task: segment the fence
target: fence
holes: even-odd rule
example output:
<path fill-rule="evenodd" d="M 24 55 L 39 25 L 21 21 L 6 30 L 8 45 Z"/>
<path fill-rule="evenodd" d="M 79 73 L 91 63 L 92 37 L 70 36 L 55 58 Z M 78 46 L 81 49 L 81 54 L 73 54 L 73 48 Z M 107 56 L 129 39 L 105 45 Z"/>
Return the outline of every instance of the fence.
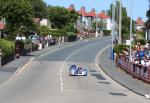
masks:
<path fill-rule="evenodd" d="M 138 64 L 132 63 L 127 59 L 124 57 L 119 57 L 121 58 L 117 58 L 117 65 L 121 67 L 123 70 L 130 74 L 134 77 L 144 81 L 144 82 L 149 83 L 150 83 L 150 67 L 149 67 L 145 65 Z"/>
<path fill-rule="evenodd" d="M 1 59 L 1 65 L 4 65 L 13 60 L 14 60 L 14 52 L 9 55 L 5 56 L 4 55 Z"/>

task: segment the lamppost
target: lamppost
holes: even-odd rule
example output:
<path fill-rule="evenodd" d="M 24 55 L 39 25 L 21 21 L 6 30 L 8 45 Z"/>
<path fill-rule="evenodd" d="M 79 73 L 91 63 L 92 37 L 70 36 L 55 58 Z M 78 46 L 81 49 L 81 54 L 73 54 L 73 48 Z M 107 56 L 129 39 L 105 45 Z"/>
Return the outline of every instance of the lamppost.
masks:
<path fill-rule="evenodd" d="M 132 54 L 131 53 L 132 51 L 131 48 L 132 50 L 131 45 L 132 33 L 132 8 L 133 2 L 134 1 L 130 0 L 130 17 L 131 15 L 130 20 L 130 61 L 132 61 Z"/>
<path fill-rule="evenodd" d="M 96 28 L 95 37 L 98 37 L 98 11 L 96 14 Z"/>
<path fill-rule="evenodd" d="M 2 65 L 1 66 L 2 62 L 2 49 L 0 49 L 0 69 Z"/>
<path fill-rule="evenodd" d="M 121 33 L 121 28 L 122 24 L 121 26 L 122 22 L 121 24 L 122 18 L 122 1 L 121 0 L 117 0 L 120 2 L 119 11 L 119 44 L 123 43 L 122 42 Z"/>
<path fill-rule="evenodd" d="M 115 27 L 116 23 L 115 25 L 115 0 L 113 1 L 112 12 L 112 29 L 111 33 L 112 39 L 112 51 L 111 52 L 112 60 L 114 60 L 114 42 L 113 44 L 114 39 Z"/>

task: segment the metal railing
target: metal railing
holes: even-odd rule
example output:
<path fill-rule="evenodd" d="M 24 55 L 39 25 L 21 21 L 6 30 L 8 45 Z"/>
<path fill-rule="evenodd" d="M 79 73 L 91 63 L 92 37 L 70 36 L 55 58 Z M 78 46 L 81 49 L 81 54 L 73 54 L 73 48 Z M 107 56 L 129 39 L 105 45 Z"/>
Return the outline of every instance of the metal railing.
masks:
<path fill-rule="evenodd" d="M 116 61 L 117 66 L 118 66 L 125 71 L 130 74 L 134 77 L 143 81 L 147 83 L 150 83 L 150 66 L 148 66 L 140 64 L 133 63 L 129 61 L 129 59 L 124 58 L 126 57 L 120 57 L 116 59 L 117 63 Z"/>

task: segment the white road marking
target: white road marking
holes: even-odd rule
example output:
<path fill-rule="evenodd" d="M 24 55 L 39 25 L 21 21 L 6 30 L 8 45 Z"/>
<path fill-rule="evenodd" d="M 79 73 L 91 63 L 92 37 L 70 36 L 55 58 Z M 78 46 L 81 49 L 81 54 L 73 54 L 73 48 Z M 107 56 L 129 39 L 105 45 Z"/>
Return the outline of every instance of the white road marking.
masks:
<path fill-rule="evenodd" d="M 28 62 L 20 66 L 15 72 L 15 74 L 16 74 L 23 71 L 22 67 L 23 68 L 24 68 L 34 59 L 30 59 Z"/>
<path fill-rule="evenodd" d="M 150 99 L 150 94 L 145 94 L 145 98 L 148 99 Z"/>
<path fill-rule="evenodd" d="M 63 70 L 64 66 L 68 59 L 81 50 L 93 45 L 97 44 L 98 43 L 100 42 L 98 42 L 90 44 L 78 49 L 79 50 L 76 50 L 69 55 L 64 61 L 61 67 L 60 74 L 60 86 L 61 84 L 60 88 L 61 86 L 61 91 L 65 90 L 64 89 L 63 81 L 63 77 L 62 73 L 63 75 Z M 105 39 L 104 41 L 106 41 Z"/>
<path fill-rule="evenodd" d="M 80 44 L 77 42 L 77 43 L 66 46 L 62 47 L 59 48 L 51 51 L 43 54 L 44 55 L 40 55 L 39 57 L 36 58 L 40 58 L 46 55 L 54 52 L 62 49 L 70 47 L 76 45 Z"/>
<path fill-rule="evenodd" d="M 112 46 L 110 45 L 107 46 L 100 51 L 97 55 L 95 59 L 95 65 L 99 68 L 100 68 L 99 65 L 98 66 L 99 62 L 99 58 L 104 51 L 106 49 Z M 99 70 L 102 74 L 106 74 L 104 73 L 102 73 L 104 72 L 100 69 Z"/>
<path fill-rule="evenodd" d="M 31 58 L 31 60 L 34 60 L 36 58 Z"/>

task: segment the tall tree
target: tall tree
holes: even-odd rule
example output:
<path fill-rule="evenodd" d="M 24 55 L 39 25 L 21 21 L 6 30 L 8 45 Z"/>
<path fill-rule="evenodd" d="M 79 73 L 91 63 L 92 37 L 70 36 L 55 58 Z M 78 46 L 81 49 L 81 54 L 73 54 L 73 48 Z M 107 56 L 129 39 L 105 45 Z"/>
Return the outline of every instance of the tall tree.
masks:
<path fill-rule="evenodd" d="M 71 25 L 75 23 L 78 17 L 78 14 L 74 11 L 68 11 L 66 8 L 57 6 L 49 6 L 48 9 L 49 14 L 49 18 L 52 24 L 52 28 L 56 28 L 61 29 L 68 25 Z"/>
<path fill-rule="evenodd" d="M 97 22 L 98 29 L 101 30 L 106 29 L 107 23 L 105 20 L 101 20 Z M 93 22 L 92 26 L 95 30 L 96 28 L 96 22 Z"/>
<path fill-rule="evenodd" d="M 149 9 L 146 14 L 146 15 L 148 19 L 146 22 L 146 28 L 149 29 L 150 29 L 150 0 L 149 1 Z"/>
<path fill-rule="evenodd" d="M 33 25 L 34 27 L 33 20 L 33 12 L 32 7 L 28 1 L 24 0 L 0 0 L 0 16 L 1 18 L 5 18 L 6 20 L 6 28 L 8 32 L 8 34 L 11 34 L 12 35 L 17 33 L 21 31 L 23 29 L 32 28 Z M 9 36 L 11 37 L 13 36 Z"/>
<path fill-rule="evenodd" d="M 127 14 L 127 11 L 125 7 L 122 7 L 122 29 L 121 27 L 122 31 L 121 33 L 122 35 L 122 39 L 124 40 L 129 38 L 130 24 L 130 18 Z M 119 1 L 116 1 L 115 8 L 115 12 L 116 10 L 115 15 L 115 20 L 118 25 L 119 19 Z M 110 8 L 107 12 L 107 13 L 111 18 L 112 16 L 112 11 L 113 3 L 112 5 L 111 3 Z M 133 32 L 135 32 L 134 29 L 133 27 Z M 133 20 L 133 24 L 134 26 L 134 22 Z M 118 31 L 118 28 L 117 29 Z"/>
<path fill-rule="evenodd" d="M 42 0 L 28 0 L 31 4 L 32 8 L 34 12 L 34 16 L 38 18 L 48 18 L 48 13 L 47 4 Z"/>
<path fill-rule="evenodd" d="M 64 27 L 68 22 L 68 14 L 69 14 L 67 9 L 63 7 L 55 6 L 56 7 L 50 6 L 48 7 L 49 13 L 49 18 L 52 24 L 52 28 L 58 28 L 59 29 Z"/>

